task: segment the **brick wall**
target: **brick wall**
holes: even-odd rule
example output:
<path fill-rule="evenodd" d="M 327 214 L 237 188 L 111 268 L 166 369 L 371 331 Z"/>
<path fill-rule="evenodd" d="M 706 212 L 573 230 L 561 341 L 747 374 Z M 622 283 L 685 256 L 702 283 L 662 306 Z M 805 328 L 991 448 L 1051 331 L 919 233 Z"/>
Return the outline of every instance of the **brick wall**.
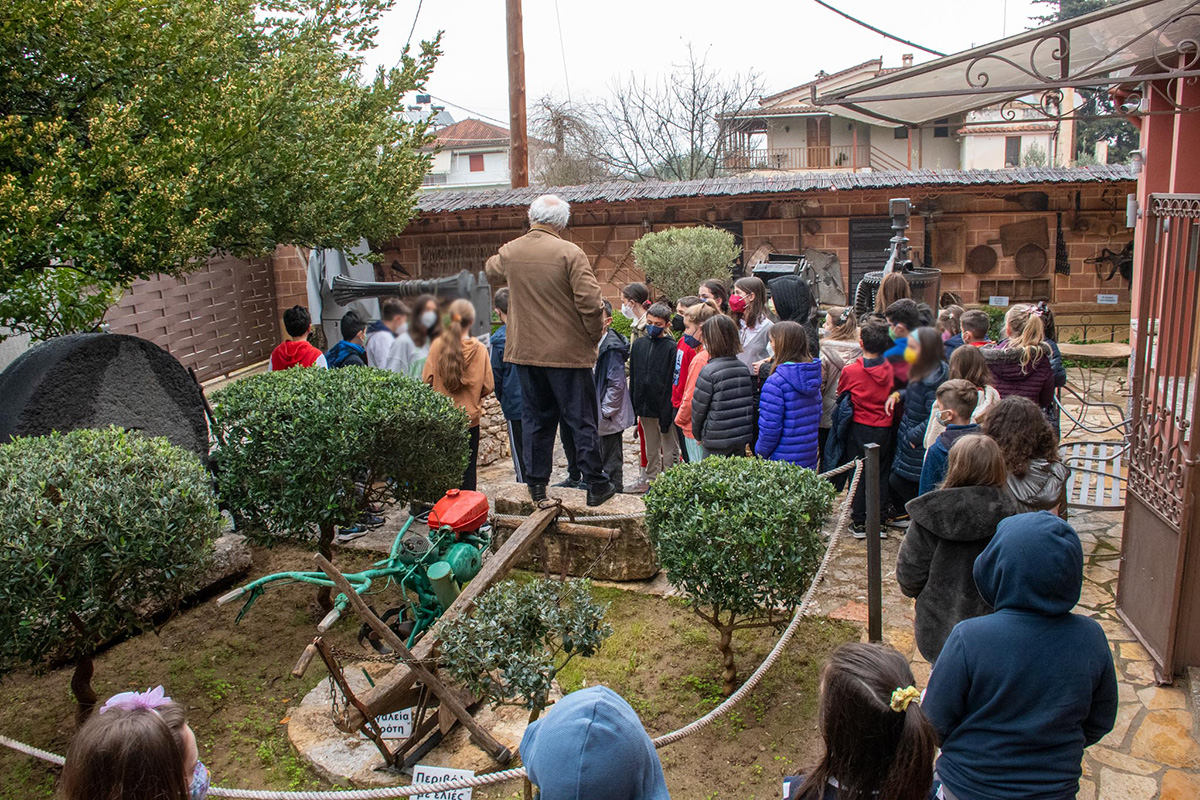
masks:
<path fill-rule="evenodd" d="M 1057 184 L 1004 187 L 910 187 L 906 189 L 809 192 L 798 194 L 728 196 L 574 205 L 567 238 L 579 244 L 592 260 L 606 296 L 616 301 L 622 285 L 644 277 L 633 262 L 631 244 L 647 231 L 687 225 L 741 223 L 745 255 L 768 243 L 774 252 L 795 254 L 808 247 L 835 253 L 841 262 L 844 281 L 848 282 L 850 265 L 850 219 L 888 216 L 888 199 L 908 196 L 917 208 L 936 207 L 933 236 L 952 229 L 960 232 L 955 258 L 943 264 L 942 290 L 959 293 L 967 303 L 987 302 L 987 296 L 980 296 L 981 282 L 1021 279 L 1012 256 L 1003 256 L 998 242 L 1000 226 L 1037 218 L 1045 219 L 1049 231 L 1048 268 L 1038 279 L 1049 281 L 1052 303 L 1065 312 L 1129 311 L 1129 289 L 1120 278 L 1102 283 L 1085 259 L 1096 256 L 1103 247 L 1117 251 L 1132 238 L 1132 230 L 1124 227 L 1124 196 L 1135 189 L 1133 181 L 1103 184 Z M 501 208 L 421 215 L 400 235 L 382 247 L 384 262 L 378 273 L 381 281 L 405 278 L 389 268 L 396 261 L 414 276 L 422 275 L 422 251 L 457 244 L 498 246 L 525 231 L 525 208 Z M 993 245 L 998 257 L 995 269 L 980 277 L 964 270 L 965 253 L 977 245 Z M 1056 212 L 1063 212 L 1064 237 L 1071 266 L 1071 275 L 1054 274 Z M 924 250 L 924 218 L 915 213 L 907 236 L 918 254 Z M 1047 211 L 1025 211 L 1018 200 L 1042 191 L 1048 197 Z M 1097 305 L 1096 294 L 1118 294 L 1119 306 Z M 1087 230 L 1072 229 L 1077 217 L 1087 222 Z M 482 261 L 467 268 L 482 269 Z"/>

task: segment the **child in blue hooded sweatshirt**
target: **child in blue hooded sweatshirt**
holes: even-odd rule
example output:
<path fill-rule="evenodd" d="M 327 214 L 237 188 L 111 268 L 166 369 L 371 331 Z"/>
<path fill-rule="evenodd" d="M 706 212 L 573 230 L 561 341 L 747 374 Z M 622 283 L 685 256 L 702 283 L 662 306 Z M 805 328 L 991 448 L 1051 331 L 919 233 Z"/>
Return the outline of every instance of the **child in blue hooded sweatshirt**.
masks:
<path fill-rule="evenodd" d="M 1118 704 L 1118 687 L 1111 653 L 1103 630 L 1094 619 L 1070 613 L 1081 597 L 1083 560 L 1081 544 L 1074 530 L 1060 518 L 1044 511 L 1011 516 L 998 523 L 995 536 L 974 563 L 974 580 L 984 601 L 995 609 L 994 614 L 961 621 L 951 632 L 933 670 L 922 706 L 938 732 L 942 750 L 936 765 L 937 780 L 955 797 L 974 800 L 1063 800 L 1077 796 L 1084 748 L 1098 742 L 1114 725 Z"/>
<path fill-rule="evenodd" d="M 530 724 L 521 741 L 519 752 L 530 782 L 539 788 L 539 800 L 670 800 L 658 755 L 638 716 L 624 699 L 606 687 L 596 686 L 571 693 L 556 703 L 545 717 Z"/>
<path fill-rule="evenodd" d="M 815 470 L 818 462 L 819 427 L 823 406 L 821 387 L 822 368 L 820 359 L 811 357 L 807 332 L 802 325 L 792 321 L 781 321 L 771 328 L 770 339 L 774 354 L 774 367 L 762 388 L 759 410 L 759 433 L 755 449 L 756 454 L 763 458 L 788 462 Z"/>

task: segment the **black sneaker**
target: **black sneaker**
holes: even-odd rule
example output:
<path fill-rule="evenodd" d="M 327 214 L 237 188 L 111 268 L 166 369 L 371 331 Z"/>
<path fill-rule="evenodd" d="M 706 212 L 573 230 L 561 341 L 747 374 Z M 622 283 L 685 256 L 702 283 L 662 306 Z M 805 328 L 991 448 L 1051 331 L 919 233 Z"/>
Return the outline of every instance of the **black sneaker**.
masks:
<path fill-rule="evenodd" d="M 528 484 L 529 495 L 532 501 L 536 503 L 547 499 L 547 488 L 546 484 Z"/>
<path fill-rule="evenodd" d="M 352 541 L 366 535 L 368 531 L 366 527 L 360 524 L 350 526 L 341 527 L 338 531 L 335 541 L 339 543 L 344 543 Z"/>
<path fill-rule="evenodd" d="M 574 480 L 569 478 L 552 485 L 557 488 L 582 489 L 587 490 L 587 483 L 581 480 Z"/>
<path fill-rule="evenodd" d="M 386 521 L 384 517 L 373 513 L 363 513 L 359 518 L 359 524 L 367 527 L 368 528 L 376 528 L 382 526 Z"/>
<path fill-rule="evenodd" d="M 589 508 L 599 506 L 618 493 L 618 487 L 610 481 L 606 481 L 588 487 L 586 504 Z"/>
<path fill-rule="evenodd" d="M 850 530 L 852 537 L 857 540 L 865 540 L 867 536 L 865 527 L 865 523 L 853 523 Z M 884 527 L 881 526 L 880 531 L 880 539 L 887 539 L 887 533 Z"/>
<path fill-rule="evenodd" d="M 885 526 L 893 528 L 904 529 L 908 527 L 910 518 L 907 512 L 901 512 L 889 516 L 884 522 Z"/>

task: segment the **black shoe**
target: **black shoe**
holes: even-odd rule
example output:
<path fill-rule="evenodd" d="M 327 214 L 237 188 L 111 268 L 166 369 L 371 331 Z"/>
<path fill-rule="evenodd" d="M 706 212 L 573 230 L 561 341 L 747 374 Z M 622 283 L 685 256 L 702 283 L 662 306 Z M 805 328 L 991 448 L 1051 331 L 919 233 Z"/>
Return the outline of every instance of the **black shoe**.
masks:
<path fill-rule="evenodd" d="M 547 488 L 546 484 L 529 484 L 528 487 L 530 498 L 535 503 L 543 501 L 547 499 Z"/>
<path fill-rule="evenodd" d="M 610 481 L 606 481 L 588 487 L 586 504 L 589 508 L 599 506 L 618 493 L 618 487 Z"/>
<path fill-rule="evenodd" d="M 583 481 L 568 478 L 553 485 L 558 488 L 581 489 L 587 489 L 587 484 Z"/>

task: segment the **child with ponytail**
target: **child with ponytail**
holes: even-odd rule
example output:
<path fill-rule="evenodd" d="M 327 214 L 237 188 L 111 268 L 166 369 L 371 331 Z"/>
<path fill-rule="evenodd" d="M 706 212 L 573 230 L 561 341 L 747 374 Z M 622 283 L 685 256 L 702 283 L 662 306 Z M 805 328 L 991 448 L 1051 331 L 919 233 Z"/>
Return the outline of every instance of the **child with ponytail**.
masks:
<path fill-rule="evenodd" d="M 470 452 L 468 465 L 461 485 L 461 489 L 476 490 L 476 464 L 478 453 L 483 399 L 494 391 L 494 376 L 486 348 L 469 334 L 474 318 L 474 307 L 469 300 L 459 299 L 451 303 L 448 310 L 448 322 L 439 338 L 432 343 L 421 378 L 436 391 L 452 399 L 456 405 L 467 413 L 470 425 Z"/>
<path fill-rule="evenodd" d="M 1055 376 L 1051 361 L 1052 349 L 1045 341 L 1043 322 L 1035 307 L 1030 305 L 1017 305 L 1010 308 L 1005 317 L 1005 339 L 995 346 L 985 347 L 983 352 L 993 377 L 996 389 L 1002 399 L 1013 396 L 1024 396 L 1036 403 L 1050 421 L 1057 417 L 1055 402 Z"/>
<path fill-rule="evenodd" d="M 818 724 L 825 751 L 819 763 L 807 775 L 784 779 L 786 800 L 926 800 L 933 782 L 933 763 L 936 746 L 935 730 L 924 714 L 908 660 L 897 651 L 884 645 L 853 642 L 840 646 L 830 657 L 822 670 Z"/>

